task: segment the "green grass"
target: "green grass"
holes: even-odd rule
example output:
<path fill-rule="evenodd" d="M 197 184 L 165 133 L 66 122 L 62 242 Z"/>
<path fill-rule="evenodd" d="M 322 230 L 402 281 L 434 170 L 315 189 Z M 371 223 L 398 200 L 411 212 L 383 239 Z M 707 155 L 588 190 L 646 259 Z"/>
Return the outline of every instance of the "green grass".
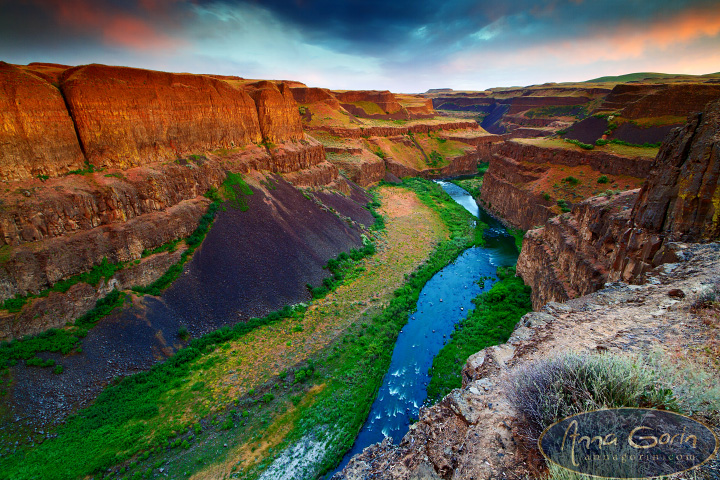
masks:
<path fill-rule="evenodd" d="M 587 150 L 591 150 L 594 149 L 594 145 L 584 143 L 578 140 L 573 139 L 569 139 L 565 138 L 564 141 L 571 144 L 578 146 L 583 149 Z"/>
<path fill-rule="evenodd" d="M 131 458 L 147 457 L 151 451 L 157 456 L 173 447 L 192 424 L 168 417 L 168 421 L 160 422 L 159 407 L 165 394 L 186 382 L 192 370 L 218 346 L 244 337 L 260 326 L 274 323 L 286 318 L 301 319 L 306 311 L 304 306 L 284 308 L 265 317 L 219 330 L 192 341 L 172 357 L 147 371 L 128 377 L 104 390 L 92 405 L 80 411 L 55 431 L 58 436 L 12 456 L 0 458 L 0 470 L 10 478 L 41 478 L 50 480 L 81 477 L 98 473 Z M 423 202 L 438 213 L 450 230 L 449 238 L 438 244 L 430 257 L 415 273 L 408 275 L 407 282 L 395 291 L 393 299 L 361 325 L 355 325 L 334 344 L 312 361 L 312 376 L 303 373 L 301 381 L 326 385 L 311 406 L 301 409 L 297 425 L 287 436 L 286 443 L 324 426 L 331 426 L 325 432 L 333 437 L 329 450 L 318 465 L 322 472 L 332 468 L 352 444 L 367 415 L 388 367 L 395 339 L 416 306 L 421 289 L 431 277 L 482 236 L 483 226 L 475 227 L 475 218 L 455 202 L 436 184 L 422 179 L 406 179 L 400 187 L 413 190 Z M 266 390 L 255 395 L 265 409 L 248 413 L 252 418 L 257 414 L 258 429 L 282 412 L 281 397 L 265 397 Z M 221 431 L 229 423 L 216 418 L 212 425 Z M 334 270 L 349 266 L 344 259 L 338 258 Z M 193 394 L 203 394 L 206 385 Z M 262 466 L 272 460 L 269 456 Z"/>
<path fill-rule="evenodd" d="M 526 111 L 524 115 L 529 118 L 546 117 L 572 116 L 581 119 L 585 118 L 588 113 L 584 105 L 579 104 L 577 105 L 570 105 L 564 106 L 560 105 L 554 106 L 537 107 Z"/>
<path fill-rule="evenodd" d="M 125 263 L 110 263 L 107 258 L 103 258 L 102 262 L 98 265 L 94 266 L 90 271 L 79 274 L 57 282 L 51 287 L 36 294 L 30 293 L 23 295 L 18 295 L 3 302 L 2 307 L 12 313 L 20 312 L 26 303 L 33 298 L 46 297 L 52 292 L 58 292 L 65 293 L 74 285 L 81 282 L 89 284 L 96 287 L 102 278 L 106 280 L 125 267 Z"/>
<path fill-rule="evenodd" d="M 123 304 L 126 294 L 113 289 L 113 291 L 103 298 L 97 301 L 95 307 L 75 321 L 73 325 L 63 329 L 51 329 L 37 335 L 0 343 L 0 370 L 14 365 L 20 360 L 25 359 L 27 364 L 44 367 L 52 366 L 55 364 L 40 364 L 36 354 L 40 352 L 58 352 L 66 355 L 80 346 L 81 339 L 87 335 L 87 331 L 91 328 L 102 318 Z"/>
<path fill-rule="evenodd" d="M 513 330 L 518 320 L 532 309 L 529 287 L 525 286 L 521 278 L 515 276 L 515 268 L 498 268 L 497 274 L 500 280 L 488 291 L 481 294 L 473 300 L 475 307 L 466 318 L 458 323 L 450 339 L 435 358 L 429 373 L 431 377 L 428 387 L 428 402 L 434 402 L 446 395 L 453 389 L 461 387 L 461 371 L 468 357 L 484 348 L 506 342 Z"/>
<path fill-rule="evenodd" d="M 526 232 L 525 230 L 512 228 L 507 228 L 508 233 L 510 233 L 514 238 L 516 247 L 519 253 L 522 249 L 523 240 Z"/>

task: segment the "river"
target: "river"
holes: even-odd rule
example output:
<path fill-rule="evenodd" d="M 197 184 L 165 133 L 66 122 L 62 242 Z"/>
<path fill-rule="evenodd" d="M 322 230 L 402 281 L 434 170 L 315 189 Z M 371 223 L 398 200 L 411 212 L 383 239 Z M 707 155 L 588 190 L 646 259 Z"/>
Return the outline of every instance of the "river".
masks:
<path fill-rule="evenodd" d="M 436 181 L 440 186 L 458 203 L 489 226 L 485 232 L 486 247 L 472 247 L 466 250 L 453 262 L 433 276 L 424 286 L 417 304 L 417 309 L 399 335 L 392 354 L 391 364 L 366 421 L 356 439 L 352 448 L 345 456 L 337 469 L 325 478 L 329 477 L 344 468 L 352 456 L 361 453 L 363 449 L 390 436 L 397 444 L 407 432 L 412 421 L 418 418 L 420 408 L 427 399 L 428 372 L 435 357 L 450 337 L 456 324 L 473 308 L 472 299 L 484 291 L 488 290 L 497 279 L 496 270 L 498 266 L 512 266 L 516 264 L 518 254 L 513 238 L 499 222 L 480 209 L 470 194 L 452 182 Z M 492 277 L 481 286 L 476 282 L 484 277 Z"/>

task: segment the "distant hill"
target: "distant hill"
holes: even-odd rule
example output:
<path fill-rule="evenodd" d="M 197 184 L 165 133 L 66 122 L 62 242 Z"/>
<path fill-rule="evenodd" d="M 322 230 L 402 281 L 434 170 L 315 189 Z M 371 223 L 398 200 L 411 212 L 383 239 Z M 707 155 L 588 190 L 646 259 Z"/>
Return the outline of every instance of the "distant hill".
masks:
<path fill-rule="evenodd" d="M 680 74 L 671 74 L 651 72 L 640 72 L 634 73 L 616 76 L 606 76 L 588 80 L 582 83 L 620 83 L 650 79 L 668 78 L 682 76 L 687 76 Z"/>
<path fill-rule="evenodd" d="M 709 77 L 719 75 L 719 73 L 712 73 L 704 75 L 672 74 L 652 72 L 639 72 L 637 73 L 633 73 L 616 76 L 606 76 L 588 80 L 581 83 L 622 83 L 635 81 L 664 79 L 675 78 L 682 78 L 686 79 L 695 77 L 700 78 Z"/>

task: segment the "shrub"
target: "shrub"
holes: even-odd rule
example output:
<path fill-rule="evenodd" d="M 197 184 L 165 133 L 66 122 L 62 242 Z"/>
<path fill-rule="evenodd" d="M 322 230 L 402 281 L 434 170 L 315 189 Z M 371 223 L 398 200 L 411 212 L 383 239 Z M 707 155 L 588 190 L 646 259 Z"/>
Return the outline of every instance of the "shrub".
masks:
<path fill-rule="evenodd" d="M 609 143 L 609 140 L 599 139 L 595 141 L 595 145 L 597 146 L 601 146 L 605 145 Z M 607 132 L 606 133 L 607 135 Z"/>
<path fill-rule="evenodd" d="M 565 142 L 578 146 L 583 149 L 590 150 L 594 149 L 594 145 L 581 142 L 579 140 L 571 139 L 567 139 L 566 137 Z"/>
<path fill-rule="evenodd" d="M 548 201 L 552 198 L 550 196 L 547 192 L 543 192 L 542 195 L 543 199 L 547 201 Z"/>
<path fill-rule="evenodd" d="M 571 176 L 569 176 L 561 180 L 573 186 L 578 185 L 580 182 L 580 180 L 575 177 Z"/>
<path fill-rule="evenodd" d="M 560 208 L 563 213 L 570 212 L 571 210 L 566 200 L 562 199 L 557 199 L 557 204 Z"/>
<path fill-rule="evenodd" d="M 434 150 L 430 153 L 429 158 L 427 163 L 432 167 L 436 167 L 440 165 L 444 162 L 444 157 L 438 152 Z"/>
<path fill-rule="evenodd" d="M 661 386 L 658 375 L 646 367 L 640 359 L 633 357 L 620 357 L 616 355 L 582 355 L 571 353 L 558 357 L 537 362 L 517 372 L 510 381 L 509 400 L 523 416 L 529 440 L 535 442 L 544 429 L 559 420 L 579 413 L 607 408 L 634 407 L 678 409 L 671 390 Z"/>
<path fill-rule="evenodd" d="M 178 330 L 177 336 L 182 339 L 187 339 L 189 335 L 188 330 L 186 326 L 181 326 Z"/>
<path fill-rule="evenodd" d="M 606 175 L 602 175 L 597 179 L 597 183 L 600 184 L 605 184 L 609 183 L 609 180 L 607 176 Z"/>
<path fill-rule="evenodd" d="M 720 412 L 720 389 L 713 375 L 697 365 L 691 365 L 669 360 L 661 353 L 655 352 L 645 356 L 609 354 L 586 354 L 569 353 L 555 358 L 538 361 L 516 372 L 509 381 L 508 398 L 523 417 L 528 441 L 534 443 L 546 427 L 559 420 L 578 413 L 606 408 L 630 407 L 669 410 L 691 415 L 701 412 Z"/>

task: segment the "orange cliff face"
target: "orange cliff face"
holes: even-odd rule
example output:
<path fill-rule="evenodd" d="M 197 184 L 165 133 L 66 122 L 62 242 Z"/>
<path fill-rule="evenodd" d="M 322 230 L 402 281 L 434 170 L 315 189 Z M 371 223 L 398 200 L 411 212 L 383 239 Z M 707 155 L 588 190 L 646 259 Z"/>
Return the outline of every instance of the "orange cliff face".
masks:
<path fill-rule="evenodd" d="M 260 142 L 262 137 L 255 103 L 246 92 L 220 80 L 201 75 L 177 74 L 122 67 L 89 65 L 69 69 L 61 76 L 61 86 L 89 162 L 97 166 L 126 168 L 174 158 L 180 155 L 197 153 L 218 148 L 227 148 Z"/>
<path fill-rule="evenodd" d="M 84 159 L 71 117 L 68 113 L 62 94 L 57 88 L 47 81 L 4 62 L 0 62 L 0 162 L 0 180 L 18 180 L 41 175 L 54 176 L 83 167 Z"/>
<path fill-rule="evenodd" d="M 304 136 L 297 103 L 295 101 L 291 88 L 284 83 L 278 85 L 268 81 L 262 81 L 248 86 L 248 92 L 256 104 L 259 123 L 263 139 L 270 142 L 277 143 L 289 140 L 301 140 Z"/>

